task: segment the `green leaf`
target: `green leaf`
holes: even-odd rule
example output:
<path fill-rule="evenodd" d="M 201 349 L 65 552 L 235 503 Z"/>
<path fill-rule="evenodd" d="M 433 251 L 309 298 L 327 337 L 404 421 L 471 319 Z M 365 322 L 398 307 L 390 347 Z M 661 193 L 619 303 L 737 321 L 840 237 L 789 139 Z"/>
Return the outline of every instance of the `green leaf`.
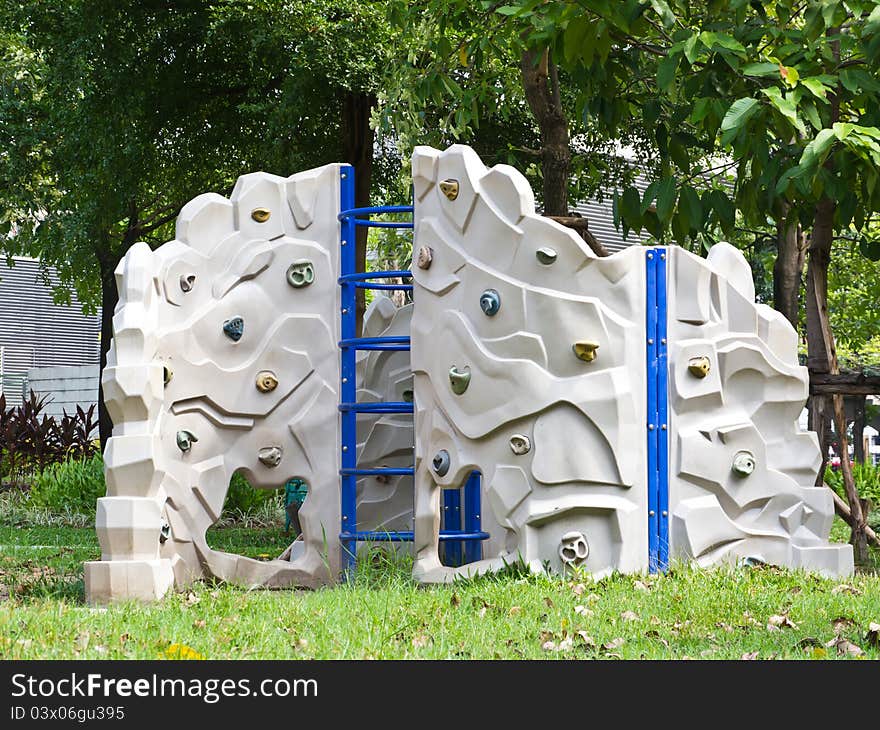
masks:
<path fill-rule="evenodd" d="M 761 90 L 770 100 L 774 107 L 783 114 L 801 134 L 806 134 L 806 129 L 803 123 L 797 115 L 797 106 L 794 100 L 790 97 L 786 97 L 782 96 L 782 91 L 777 87 L 770 87 Z"/>
<path fill-rule="evenodd" d="M 880 28 L 880 5 L 876 5 L 868 17 L 863 29 L 863 36 L 868 36 L 877 33 Z"/>
<path fill-rule="evenodd" d="M 788 87 L 793 88 L 797 85 L 800 75 L 796 68 L 782 65 L 780 65 L 779 70 L 780 75 L 783 81 Z"/>
<path fill-rule="evenodd" d="M 880 261 L 880 239 L 874 239 L 862 238 L 859 242 L 859 250 L 862 255 L 871 261 L 876 262 Z"/>
<path fill-rule="evenodd" d="M 754 63 L 745 65 L 740 71 L 747 76 L 766 77 L 776 76 L 779 72 L 779 65 L 774 63 L 766 62 L 762 62 L 760 63 Z"/>
<path fill-rule="evenodd" d="M 704 45 L 713 50 L 721 49 L 731 51 L 740 55 L 746 55 L 746 51 L 743 45 L 732 36 L 725 33 L 721 33 L 708 31 L 704 31 L 700 34 L 700 38 Z"/>
<path fill-rule="evenodd" d="M 730 234 L 733 230 L 735 223 L 735 208 L 732 202 L 721 190 L 716 189 L 711 192 L 710 197 L 713 209 L 725 234 Z"/>
<path fill-rule="evenodd" d="M 823 125 L 820 117 L 815 105 L 811 102 L 808 102 L 801 104 L 800 109 L 801 111 L 813 127 L 815 130 L 820 131 L 823 127 Z"/>
<path fill-rule="evenodd" d="M 585 39 L 588 33 L 595 31 L 595 27 L 587 15 L 582 15 L 575 18 L 568 24 L 563 37 L 564 56 L 566 61 L 570 63 L 577 58 L 584 58 L 583 49 Z"/>
<path fill-rule="evenodd" d="M 823 164 L 837 136 L 835 130 L 826 128 L 819 131 L 815 138 L 805 147 L 798 164 L 799 168 L 808 169 Z"/>
<path fill-rule="evenodd" d="M 801 78 L 800 83 L 812 93 L 816 97 L 824 101 L 827 101 L 827 89 L 823 83 L 818 79 L 814 77 Z"/>
<path fill-rule="evenodd" d="M 658 120 L 661 112 L 661 102 L 657 99 L 651 99 L 644 104 L 642 111 L 643 115 L 643 120 L 648 127 Z"/>
<path fill-rule="evenodd" d="M 704 214 L 700 198 L 696 190 L 689 186 L 683 186 L 679 195 L 678 207 L 688 222 L 688 229 L 696 233 L 703 226 Z"/>
<path fill-rule="evenodd" d="M 676 181 L 674 177 L 666 177 L 661 180 L 658 187 L 657 198 L 657 216 L 661 223 L 668 222 L 674 206 L 676 198 Z"/>
<path fill-rule="evenodd" d="M 665 0 L 651 0 L 651 5 L 660 18 L 664 28 L 670 29 L 675 24 L 675 17 L 668 4 Z"/>
<path fill-rule="evenodd" d="M 722 144 L 728 144 L 738 133 L 759 108 L 759 103 L 756 98 L 746 97 L 737 100 L 730 106 L 721 123 L 722 139 Z"/>
<path fill-rule="evenodd" d="M 657 81 L 659 89 L 665 92 L 670 89 L 675 78 L 675 74 L 679 64 L 680 56 L 676 55 L 666 55 L 658 64 L 657 69 Z"/>
<path fill-rule="evenodd" d="M 660 182 L 659 180 L 653 180 L 648 186 L 645 191 L 640 208 L 640 212 L 643 216 L 648 210 L 655 199 Z"/>
<path fill-rule="evenodd" d="M 496 13 L 507 16 L 511 16 L 515 15 L 520 12 L 521 8 L 518 6 L 508 6 L 510 5 L 500 7 L 495 10 Z"/>
<path fill-rule="evenodd" d="M 694 101 L 693 110 L 689 118 L 690 122 L 695 125 L 699 124 L 708 114 L 711 110 L 711 99 L 702 96 Z"/>
<path fill-rule="evenodd" d="M 622 220 L 632 229 L 638 233 L 641 229 L 641 218 L 639 194 L 637 190 L 633 185 L 624 190 L 619 200 L 619 209 Z"/>
<path fill-rule="evenodd" d="M 786 193 L 792 180 L 800 176 L 805 171 L 799 166 L 795 166 L 785 171 L 780 177 L 775 187 L 775 193 L 778 195 L 782 195 Z"/>
<path fill-rule="evenodd" d="M 690 161 L 688 151 L 686 147 L 681 141 L 678 135 L 673 135 L 669 145 L 669 155 L 682 172 L 686 174 L 690 171 Z"/>
<path fill-rule="evenodd" d="M 684 44 L 684 54 L 690 64 L 692 65 L 698 56 L 699 52 L 698 47 L 700 39 L 699 34 L 694 34 L 687 39 Z"/>

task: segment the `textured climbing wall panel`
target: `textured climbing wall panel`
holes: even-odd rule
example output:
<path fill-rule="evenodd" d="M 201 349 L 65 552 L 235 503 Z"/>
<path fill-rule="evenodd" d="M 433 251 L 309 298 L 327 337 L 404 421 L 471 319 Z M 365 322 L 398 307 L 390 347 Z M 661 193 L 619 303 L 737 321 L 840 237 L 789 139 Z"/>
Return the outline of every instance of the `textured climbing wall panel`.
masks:
<path fill-rule="evenodd" d="M 422 581 L 450 581 L 455 575 L 498 569 L 520 557 L 538 569 L 544 560 L 559 571 L 569 564 L 582 565 L 595 574 L 647 568 L 644 335 L 645 271 L 642 251 L 635 247 L 609 258 L 597 258 L 576 234 L 535 213 L 533 195 L 525 179 L 515 169 L 501 165 L 488 170 L 470 148 L 456 145 L 443 152 L 419 146 L 414 153 L 415 229 L 413 269 L 412 360 L 416 409 L 415 540 L 415 576 Z M 483 527 L 493 536 L 483 548 L 483 560 L 458 568 L 442 567 L 438 552 L 441 489 L 459 487 L 473 469 L 483 473 Z"/>
<path fill-rule="evenodd" d="M 358 530 L 413 530 L 413 476 L 377 475 L 360 478 L 356 483 Z M 357 422 L 359 468 L 412 467 L 414 459 L 413 417 L 409 414 L 391 414 L 379 415 L 361 413 Z M 409 351 L 360 351 L 357 365 L 358 403 L 413 401 L 413 386 Z M 364 320 L 364 337 L 409 336 L 413 305 L 396 308 L 390 298 L 377 296 L 368 308 Z"/>
<path fill-rule="evenodd" d="M 807 369 L 797 364 L 797 335 L 784 316 L 764 304 L 756 304 L 750 268 L 740 251 L 727 244 L 717 244 L 705 260 L 676 247 L 670 247 L 669 304 L 670 509 L 670 553 L 673 558 L 695 559 L 703 565 L 742 557 L 834 575 L 853 572 L 852 546 L 827 543 L 834 511 L 830 490 L 813 487 L 821 459 L 816 434 L 799 430 L 798 419 L 809 391 Z"/>
<path fill-rule="evenodd" d="M 132 247 L 116 271 L 120 300 L 114 316 L 114 339 L 103 379 L 105 399 L 115 425 L 105 453 L 108 496 L 98 501 L 97 529 L 102 549 L 101 560 L 85 565 L 88 599 L 95 603 L 121 598 L 158 599 L 169 587 L 209 576 L 250 586 L 320 585 L 336 579 L 339 565 L 338 396 L 338 255 L 339 165 L 330 165 L 284 178 L 258 172 L 240 177 L 229 200 L 214 194 L 201 195 L 185 206 L 177 219 L 176 238 L 152 252 L 144 242 Z M 295 476 L 309 483 L 309 495 L 300 513 L 305 538 L 289 560 L 258 561 L 210 549 L 204 533 L 219 517 L 231 477 L 238 470 L 256 487 L 277 488 Z"/>

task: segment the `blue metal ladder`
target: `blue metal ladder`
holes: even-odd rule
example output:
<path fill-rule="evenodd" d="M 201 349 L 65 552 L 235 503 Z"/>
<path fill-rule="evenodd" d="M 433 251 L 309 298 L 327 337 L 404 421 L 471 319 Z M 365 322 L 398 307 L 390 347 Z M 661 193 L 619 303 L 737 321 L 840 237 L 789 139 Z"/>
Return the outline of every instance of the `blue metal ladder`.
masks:
<path fill-rule="evenodd" d="M 356 566 L 356 542 L 413 542 L 413 531 L 361 531 L 357 529 L 356 483 L 359 476 L 414 476 L 414 467 L 390 467 L 363 469 L 357 467 L 357 413 L 389 414 L 414 412 L 413 402 L 391 402 L 359 403 L 356 399 L 356 351 L 410 351 L 410 338 L 404 336 L 356 337 L 356 289 L 413 291 L 413 284 L 381 283 L 374 280 L 411 277 L 411 271 L 358 272 L 356 264 L 356 227 L 413 229 L 413 222 L 371 221 L 368 216 L 391 213 L 413 213 L 413 206 L 387 206 L 356 208 L 354 171 L 352 166 L 343 164 L 340 168 L 340 212 L 338 216 L 341 226 L 339 284 L 341 288 L 341 338 L 339 342 L 341 366 L 340 402 L 338 407 L 341 420 L 341 512 L 342 528 L 339 536 L 343 549 L 343 567 L 350 577 Z M 440 533 L 440 540 L 444 542 L 446 563 L 452 565 L 461 565 L 463 551 L 465 562 L 480 560 L 482 551 L 480 541 L 488 539 L 489 535 L 481 530 L 481 480 L 479 472 L 472 472 L 464 487 L 464 525 L 462 530 L 462 498 L 460 490 L 443 490 L 444 529 Z"/>

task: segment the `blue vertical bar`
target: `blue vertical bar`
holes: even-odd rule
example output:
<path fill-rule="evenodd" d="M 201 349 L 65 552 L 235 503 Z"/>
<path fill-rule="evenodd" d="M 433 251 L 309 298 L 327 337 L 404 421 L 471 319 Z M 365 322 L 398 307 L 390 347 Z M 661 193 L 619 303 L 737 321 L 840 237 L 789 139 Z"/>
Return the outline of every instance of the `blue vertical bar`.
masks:
<path fill-rule="evenodd" d="M 668 413 L 667 322 L 667 248 L 658 248 L 659 258 L 656 262 L 657 321 L 656 335 L 658 368 L 657 367 L 658 420 L 660 427 L 657 433 L 658 508 L 659 512 L 657 568 L 661 571 L 668 569 L 669 553 L 669 480 L 668 445 L 669 424 Z"/>
<path fill-rule="evenodd" d="M 657 257 L 653 248 L 649 248 L 646 252 L 646 380 L 647 387 L 646 398 L 647 488 L 648 514 L 648 566 L 651 573 L 657 572 L 659 559 L 659 541 L 658 444 L 657 436 L 658 414 L 657 402 L 658 398 L 657 386 L 658 358 L 656 336 L 658 311 L 657 306 Z"/>
<path fill-rule="evenodd" d="M 461 489 L 443 489 L 443 522 L 445 531 L 461 531 Z M 455 540 L 445 541 L 444 550 L 444 565 L 456 567 L 462 565 L 462 542 Z"/>
<path fill-rule="evenodd" d="M 341 480 L 341 531 L 353 533 L 357 530 L 356 507 L 356 475 L 343 473 Z M 344 410 L 340 415 L 341 423 L 341 469 L 354 469 L 356 465 L 356 426 L 357 412 Z M 356 273 L 356 252 L 354 215 L 341 220 L 340 239 L 340 276 Z M 356 349 L 342 347 L 340 355 L 340 403 L 353 403 L 356 399 Z M 353 282 L 342 281 L 341 286 L 340 306 L 341 310 L 341 340 L 356 338 L 356 288 Z M 355 191 L 354 168 L 349 165 L 340 165 L 340 212 L 355 208 Z M 356 559 L 356 540 L 344 540 L 343 545 L 343 568 L 349 578 L 353 575 Z"/>
<path fill-rule="evenodd" d="M 464 488 L 464 531 L 470 533 L 481 532 L 481 473 L 474 470 L 469 477 Z M 482 559 L 482 542 L 477 540 L 469 540 L 464 543 L 465 563 L 471 563 Z"/>

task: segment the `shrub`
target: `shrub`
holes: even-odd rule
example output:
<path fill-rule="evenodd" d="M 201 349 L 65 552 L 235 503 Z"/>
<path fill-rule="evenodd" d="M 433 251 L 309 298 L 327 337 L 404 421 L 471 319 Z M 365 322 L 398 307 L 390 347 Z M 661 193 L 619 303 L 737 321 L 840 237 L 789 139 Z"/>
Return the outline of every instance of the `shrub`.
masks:
<path fill-rule="evenodd" d="M 235 473 L 231 480 L 224 504 L 223 511 L 225 515 L 248 515 L 254 513 L 267 503 L 273 501 L 282 508 L 283 493 L 279 490 L 255 489 L 241 473 Z"/>
<path fill-rule="evenodd" d="M 103 470 L 103 461 L 100 454 L 95 454 L 87 458 L 65 461 L 47 466 L 35 476 L 30 492 L 30 500 L 34 507 L 45 509 L 55 513 L 65 513 L 69 512 L 95 515 L 97 499 L 105 495 L 106 489 Z"/>
<path fill-rule="evenodd" d="M 880 506 L 880 468 L 869 463 L 855 463 L 852 468 L 855 487 L 861 499 L 869 500 L 873 508 Z M 825 476 L 825 482 L 845 500 L 846 495 L 843 483 L 843 475 L 840 469 L 835 470 L 827 469 Z"/>

